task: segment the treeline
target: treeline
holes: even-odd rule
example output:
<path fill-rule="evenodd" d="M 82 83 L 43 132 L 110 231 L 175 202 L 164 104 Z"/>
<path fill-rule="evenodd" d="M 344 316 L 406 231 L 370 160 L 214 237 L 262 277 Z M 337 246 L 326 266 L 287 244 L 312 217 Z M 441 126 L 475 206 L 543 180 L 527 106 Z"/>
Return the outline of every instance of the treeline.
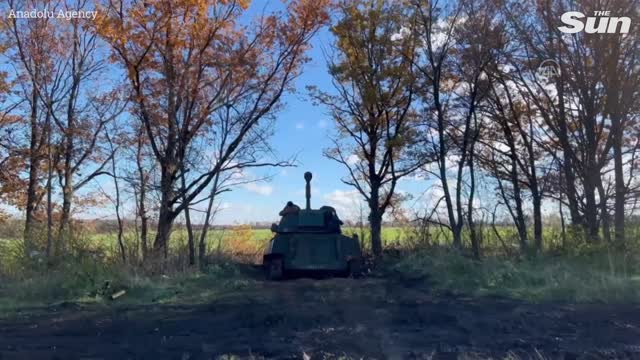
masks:
<path fill-rule="evenodd" d="M 166 257 L 173 224 L 181 216 L 187 228 L 190 264 L 204 257 L 209 223 L 216 212 L 219 196 L 233 187 L 257 179 L 244 176 L 247 169 L 291 165 L 291 161 L 275 159 L 269 141 L 283 94 L 289 92 L 307 60 L 311 38 L 328 23 L 334 39 L 327 58 L 334 89 L 309 88 L 309 95 L 334 118 L 335 130 L 325 156 L 345 166 L 344 182 L 358 191 L 367 204 L 373 253 L 382 254 L 381 230 L 386 214 L 401 214 L 416 226 L 446 229 L 456 248 L 469 246 L 476 258 L 482 256 L 482 225 L 511 223 L 521 252 L 543 251 L 545 210 L 559 213 L 564 235 L 582 239 L 590 244 L 628 244 L 628 219 L 637 215 L 640 132 L 638 10 L 637 0 L 613 0 L 604 5 L 597 1 L 475 1 L 291 0 L 279 12 L 265 13 L 246 23 L 247 0 L 153 1 L 42 1 L 42 6 L 54 11 L 60 8 L 94 8 L 99 13 L 95 21 L 2 18 L 0 50 L 10 66 L 3 69 L 0 90 L 0 200 L 25 211 L 23 236 L 26 254 L 40 249 L 50 258 L 66 254 L 73 232 L 73 215 L 98 202 L 113 204 L 122 261 L 127 261 L 124 240 L 123 195 L 135 199 L 134 223 L 140 240 L 141 259 Z M 581 32 L 566 34 L 560 31 L 562 13 L 574 10 L 586 14 L 606 10 L 613 16 L 630 18 L 631 29 L 623 34 L 624 23 L 616 23 L 614 33 Z M 403 208 L 407 195 L 397 189 L 402 179 L 410 178 L 423 179 L 428 196 L 416 210 Z M 195 205 L 205 204 L 201 228 L 191 225 Z M 27 7 L 30 1 L 6 0 L 1 11 Z"/>
<path fill-rule="evenodd" d="M 25 255 L 40 250 L 52 259 L 68 254 L 70 241 L 74 235 L 72 216 L 97 202 L 113 204 L 118 225 L 117 237 L 122 261 L 127 261 L 124 240 L 123 195 L 134 197 L 136 205 L 135 223 L 143 258 L 167 256 L 169 238 L 175 219 L 183 215 L 188 228 L 190 264 L 203 256 L 208 225 L 218 205 L 217 196 L 232 187 L 255 179 L 244 176 L 243 170 L 250 168 L 291 165 L 289 161 L 273 160 L 269 139 L 282 94 L 291 91 L 292 83 L 306 61 L 310 38 L 328 21 L 328 1 L 289 1 L 281 11 L 261 14 L 249 22 L 243 18 L 249 5 L 246 0 L 212 1 L 74 1 L 38 1 L 37 6 L 54 11 L 71 8 L 98 11 L 96 19 L 59 20 L 54 18 L 24 19 L 3 16 L 1 27 L 2 55 L 9 66 L 3 67 L 0 132 L 0 195 L 3 202 L 25 211 L 24 242 Z M 190 224 L 192 205 L 207 204 L 202 228 L 197 235 Z M 2 13 L 37 5 L 31 1 L 7 0 L 2 3 Z"/>
<path fill-rule="evenodd" d="M 425 184 L 435 184 L 428 209 L 417 212 L 418 223 L 448 228 L 455 247 L 461 248 L 467 240 L 476 258 L 482 253 L 478 223 L 496 222 L 496 218 L 511 218 L 521 252 L 540 252 L 543 247 L 543 213 L 545 209 L 560 213 L 564 230 L 592 245 L 604 241 L 622 246 L 627 242 L 626 220 L 637 211 L 638 195 L 639 101 L 640 47 L 637 24 L 640 7 L 636 0 L 616 0 L 605 3 L 612 18 L 602 17 L 581 32 L 563 33 L 561 18 L 566 11 L 579 11 L 589 16 L 605 6 L 603 2 L 551 0 L 539 1 L 390 1 L 362 0 L 340 2 L 332 32 L 336 39 L 328 67 L 335 88 L 328 92 L 312 88 L 313 97 L 330 112 L 337 126 L 333 146 L 325 154 L 348 169 L 344 183 L 354 187 L 368 203 L 374 253 L 381 254 L 380 225 L 384 214 L 395 210 L 405 196 L 395 190 L 400 179 L 411 175 L 426 179 Z"/>

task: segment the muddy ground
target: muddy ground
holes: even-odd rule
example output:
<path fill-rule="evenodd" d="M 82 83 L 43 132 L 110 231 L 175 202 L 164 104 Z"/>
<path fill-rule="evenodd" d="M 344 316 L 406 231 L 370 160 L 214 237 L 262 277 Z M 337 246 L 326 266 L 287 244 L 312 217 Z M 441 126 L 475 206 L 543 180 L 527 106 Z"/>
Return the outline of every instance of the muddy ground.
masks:
<path fill-rule="evenodd" d="M 246 289 L 232 292 L 206 305 L 186 306 L 163 305 L 88 309 L 68 304 L 42 312 L 28 312 L 0 320 L 0 359 L 219 359 L 242 358 L 301 359 L 305 353 L 312 359 L 485 359 L 547 359 L 640 358 L 640 305 L 594 305 L 530 304 L 502 298 L 475 298 L 433 293 L 423 281 L 384 278 L 312 280 L 303 278 L 276 283 L 260 281 Z"/>

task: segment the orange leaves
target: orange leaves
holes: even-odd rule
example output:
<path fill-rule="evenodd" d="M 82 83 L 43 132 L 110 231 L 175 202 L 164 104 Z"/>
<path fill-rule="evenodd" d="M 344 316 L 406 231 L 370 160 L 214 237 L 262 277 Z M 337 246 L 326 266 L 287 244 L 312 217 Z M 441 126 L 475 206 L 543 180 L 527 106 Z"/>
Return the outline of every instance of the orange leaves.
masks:
<path fill-rule="evenodd" d="M 280 31 L 285 38 L 287 42 L 295 42 L 300 33 L 308 31 L 310 29 L 327 24 L 329 20 L 329 8 L 331 4 L 331 0 L 298 0 L 290 2 L 287 8 L 289 16 L 288 21 L 281 23 Z"/>
<path fill-rule="evenodd" d="M 251 2 L 251 0 L 238 0 L 238 3 L 241 8 L 245 10 L 248 9 L 249 6 Z"/>
<path fill-rule="evenodd" d="M 125 45 L 126 39 L 126 33 L 123 22 L 116 18 L 107 16 L 104 11 L 98 11 L 98 16 L 96 17 L 95 24 L 96 31 L 106 40 L 111 43 L 116 44 L 121 47 Z"/>
<path fill-rule="evenodd" d="M 290 11 L 293 16 L 292 19 L 296 21 L 301 26 L 308 26 L 315 23 L 326 23 L 329 19 L 329 15 L 328 13 L 329 7 L 332 3 L 331 0 L 299 0 L 291 2 Z"/>
<path fill-rule="evenodd" d="M 23 209 L 26 203 L 26 192 L 27 184 L 26 180 L 20 177 L 20 173 L 24 170 L 28 160 L 22 152 L 17 149 L 9 154 L 4 154 L 0 152 L 0 167 L 3 171 L 0 171 L 0 201 L 2 201 L 17 207 Z M 0 132 L 2 129 L 3 124 L 0 124 Z M 8 155 L 8 157 L 3 156 Z"/>
<path fill-rule="evenodd" d="M 243 13 L 250 4 L 245 0 L 146 0 L 143 7 L 124 2 L 122 9 L 109 2 L 104 9 L 104 18 L 99 21 L 98 29 L 103 39 L 109 43 L 118 62 L 126 71 L 132 95 L 134 110 L 145 126 L 145 133 L 157 159 L 164 169 L 175 168 L 162 174 L 171 181 L 176 181 L 175 173 L 181 169 L 191 143 L 221 131 L 230 131 L 229 136 L 236 136 L 238 144 L 259 119 L 277 108 L 279 97 L 288 87 L 305 60 L 302 55 L 311 37 L 328 18 L 326 6 L 330 0 L 303 0 L 290 2 L 285 13 L 275 12 L 254 20 L 251 24 L 244 24 Z M 225 130 L 211 129 L 221 117 L 237 128 Z M 230 151 L 227 156 L 234 156 L 234 151 Z M 193 187 L 201 192 L 203 187 Z"/>

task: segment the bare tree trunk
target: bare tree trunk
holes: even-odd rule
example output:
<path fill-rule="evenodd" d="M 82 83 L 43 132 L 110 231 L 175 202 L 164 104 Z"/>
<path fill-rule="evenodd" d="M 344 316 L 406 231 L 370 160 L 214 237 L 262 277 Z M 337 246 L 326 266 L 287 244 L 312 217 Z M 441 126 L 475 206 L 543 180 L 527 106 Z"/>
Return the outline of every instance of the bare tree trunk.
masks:
<path fill-rule="evenodd" d="M 445 134 L 445 122 L 444 115 L 441 114 L 442 110 L 438 110 L 438 127 L 439 141 L 438 158 L 440 178 L 441 184 L 443 188 L 443 192 L 446 206 L 449 223 L 452 232 L 453 240 L 453 247 L 460 249 L 462 246 L 461 229 L 458 225 L 458 220 L 454 214 L 453 203 L 448 183 L 446 171 L 447 164 L 446 161 L 447 152 L 445 143 L 446 139 Z M 440 107 L 438 95 L 433 97 L 436 98 L 436 106 Z"/>
<path fill-rule="evenodd" d="M 118 226 L 117 239 L 119 245 L 121 256 L 122 262 L 126 264 L 126 256 L 125 247 L 123 241 L 123 222 L 120 213 L 120 194 L 119 185 L 116 168 L 116 158 L 115 154 L 116 150 L 114 149 L 113 144 L 108 132 L 106 132 L 107 142 L 108 140 L 111 150 L 111 154 L 112 176 L 114 181 L 115 191 L 115 209 L 117 222 Z"/>
<path fill-rule="evenodd" d="M 622 127 L 619 120 L 612 119 L 612 128 L 615 128 L 614 140 L 613 144 L 614 158 L 615 190 L 614 219 L 615 239 L 617 244 L 624 244 L 626 239 L 625 230 L 625 202 L 627 189 L 625 184 L 623 167 L 622 146 Z"/>
<path fill-rule="evenodd" d="M 34 239 L 35 214 L 37 199 L 37 193 L 40 159 L 40 146 L 38 145 L 39 137 L 38 111 L 37 107 L 38 99 L 37 85 L 34 83 L 32 92 L 31 101 L 30 127 L 31 135 L 29 147 L 29 177 L 27 189 L 26 209 L 24 235 L 24 254 L 28 256 L 33 247 Z"/>
<path fill-rule="evenodd" d="M 611 231 L 610 216 L 609 211 L 607 205 L 607 195 L 601 180 L 599 181 L 597 186 L 598 190 L 598 194 L 600 199 L 599 203 L 600 207 L 601 218 L 603 234 L 604 238 L 607 243 L 611 243 Z"/>
<path fill-rule="evenodd" d="M 573 159 L 573 152 L 568 137 L 568 127 L 566 119 L 566 109 L 564 91 L 565 93 L 563 76 L 559 76 L 556 85 L 558 92 L 558 116 L 557 121 L 558 133 L 558 137 L 563 153 L 562 169 L 565 182 L 564 186 L 567 197 L 572 224 L 576 226 L 582 225 L 584 221 L 578 207 L 578 202 L 576 190 L 575 169 Z"/>
<path fill-rule="evenodd" d="M 584 209 L 585 219 L 585 228 L 588 242 L 593 243 L 598 243 L 599 241 L 598 205 L 595 194 L 596 190 L 596 182 L 597 184 L 596 176 L 599 176 L 599 171 L 597 174 L 593 174 L 594 169 L 589 167 L 588 167 L 584 177 L 585 211 Z"/>
<path fill-rule="evenodd" d="M 473 204 L 475 195 L 476 187 L 474 156 L 475 145 L 479 136 L 480 132 L 476 115 L 473 113 L 474 123 L 474 134 L 470 144 L 468 164 L 470 177 L 470 184 L 468 204 L 467 215 L 467 221 L 470 233 L 470 239 L 474 258 L 480 259 L 480 245 L 473 216 Z"/>
<path fill-rule="evenodd" d="M 542 212 L 542 198 L 539 192 L 537 185 L 532 184 L 531 188 L 532 188 L 533 217 L 534 225 L 534 241 L 535 249 L 536 253 L 541 253 L 543 250 L 543 235 Z"/>
<path fill-rule="evenodd" d="M 518 167 L 516 159 L 516 149 L 512 146 L 510 179 L 513 187 L 513 195 L 515 203 L 515 221 L 520 243 L 520 248 L 523 253 L 528 250 L 528 237 L 522 201 L 521 189 L 518 174 Z"/>
<path fill-rule="evenodd" d="M 382 253 L 382 241 L 381 236 L 382 220 L 382 216 L 379 212 L 375 210 L 371 210 L 370 215 L 371 240 L 372 251 L 375 256 L 380 256 Z"/>
<path fill-rule="evenodd" d="M 208 204 L 202 229 L 200 235 L 198 245 L 198 262 L 200 267 L 204 266 L 206 254 L 206 240 L 208 232 L 212 210 L 213 210 L 214 196 L 211 197 Z"/>
<path fill-rule="evenodd" d="M 47 234 L 46 255 L 49 260 L 52 256 L 53 240 L 53 207 L 52 196 L 53 188 L 52 190 L 53 174 L 53 165 L 51 142 L 51 125 L 52 124 L 48 123 L 47 145 L 48 156 L 48 160 L 47 181 L 46 185 L 47 197 L 47 208 L 46 212 L 47 218 Z"/>
<path fill-rule="evenodd" d="M 365 252 L 365 240 L 366 238 L 364 222 L 364 210 L 365 212 L 364 206 L 361 202 L 359 205 L 359 224 L 360 240 L 363 253 Z"/>
<path fill-rule="evenodd" d="M 561 226 L 561 231 L 562 247 L 563 251 L 566 251 L 567 240 L 566 231 L 565 219 L 563 210 L 562 201 L 563 200 L 559 200 L 559 211 Z"/>
<path fill-rule="evenodd" d="M 135 236 L 135 248 L 131 254 L 135 254 L 135 261 L 139 263 L 141 247 L 140 242 L 139 220 L 138 195 L 138 189 L 134 186 L 132 190 L 133 191 L 133 195 L 135 202 L 135 211 L 133 223 L 133 229 Z"/>
<path fill-rule="evenodd" d="M 147 259 L 148 253 L 148 215 L 147 215 L 144 203 L 145 201 L 145 194 L 141 189 L 139 197 L 139 214 L 141 223 L 140 230 L 140 237 L 142 250 L 143 260 Z"/>
<path fill-rule="evenodd" d="M 167 246 L 172 228 L 173 218 L 170 213 L 167 209 L 163 207 L 160 212 L 158 219 L 157 232 L 154 242 L 154 251 L 158 254 L 162 253 L 165 259 L 166 259 L 168 255 L 168 251 Z"/>
<path fill-rule="evenodd" d="M 470 239 L 474 258 L 479 259 L 481 258 L 480 249 L 480 245 L 476 229 L 475 223 L 473 219 L 473 203 L 475 194 L 476 186 L 475 172 L 473 160 L 473 149 L 472 147 L 469 160 L 470 182 L 469 196 L 467 214 L 467 221 L 470 233 Z"/>
<path fill-rule="evenodd" d="M 139 188 L 139 193 L 137 199 L 137 208 L 141 223 L 140 228 L 140 238 L 142 250 L 143 261 L 147 259 L 148 253 L 148 217 L 145 204 L 146 200 L 146 192 L 148 176 L 145 172 L 142 161 L 143 139 L 143 133 L 138 134 L 138 140 L 136 152 L 136 162 L 138 174 Z"/>
<path fill-rule="evenodd" d="M 62 188 L 63 198 L 58 238 L 58 242 L 59 254 L 62 255 L 66 252 L 71 236 L 70 222 L 71 216 L 71 207 L 73 195 L 72 175 L 71 168 L 71 152 L 73 147 L 68 143 L 73 141 L 69 137 L 65 149 L 65 163 L 63 173 L 63 177 L 64 179 Z"/>
<path fill-rule="evenodd" d="M 184 209 L 184 213 L 187 231 L 188 237 L 189 264 L 191 266 L 195 265 L 195 252 L 194 235 L 191 221 L 190 216 L 190 211 L 189 204 L 187 203 Z M 182 197 L 184 202 L 188 202 L 186 195 L 185 197 L 186 191 L 186 183 L 185 176 L 184 167 L 181 176 L 181 182 L 183 197 Z"/>
<path fill-rule="evenodd" d="M 534 149 L 534 130 L 533 121 L 529 118 L 529 123 L 528 144 L 527 148 L 529 153 L 529 164 L 530 168 L 529 173 L 529 185 L 532 197 L 533 209 L 534 233 L 535 252 L 540 254 L 543 250 L 543 234 L 542 211 L 542 203 L 543 191 L 540 186 L 538 179 L 538 175 L 536 167 L 536 159 Z"/>
<path fill-rule="evenodd" d="M 611 120 L 611 126 L 610 135 L 612 139 L 612 143 L 614 167 L 615 188 L 614 209 L 614 234 L 617 245 L 623 245 L 625 241 L 625 206 L 627 189 L 624 178 L 624 165 L 623 156 L 624 134 L 624 114 L 629 112 L 629 108 L 625 105 L 625 100 L 634 98 L 628 91 L 637 87 L 637 77 L 631 76 L 625 76 L 627 67 L 631 68 L 633 65 L 625 65 L 624 55 L 621 62 L 621 46 L 619 41 L 613 41 L 607 46 L 611 51 L 605 51 L 601 54 L 607 58 L 606 63 L 605 83 L 604 87 L 607 91 L 605 109 Z M 634 100 L 629 100 L 626 104 L 632 104 Z"/>
<path fill-rule="evenodd" d="M 173 183 L 174 185 L 173 175 L 167 165 L 163 165 L 161 168 L 161 185 L 160 189 L 161 193 L 161 197 L 156 237 L 154 241 L 154 251 L 157 253 L 164 251 L 164 258 L 166 259 L 168 255 L 168 245 L 172 228 L 173 222 L 176 216 L 171 202 L 174 198 Z"/>
<path fill-rule="evenodd" d="M 514 163 L 513 158 L 510 166 L 509 177 L 513 187 L 513 195 L 509 196 L 502 183 L 501 177 L 499 173 L 497 161 L 494 156 L 492 159 L 492 170 L 497 181 L 498 188 L 505 205 L 508 210 L 511 217 L 514 222 L 518 232 L 519 242 L 521 252 L 527 252 L 527 240 L 526 225 L 524 221 L 524 216 L 520 191 L 519 183 L 517 180 L 517 165 Z M 515 212 L 511 204 L 512 197 L 515 202 Z M 514 156 L 509 153 L 510 158 Z"/>
<path fill-rule="evenodd" d="M 73 159 L 75 151 L 74 139 L 76 135 L 76 120 L 75 116 L 76 112 L 76 102 L 78 98 L 81 77 L 79 75 L 81 62 L 78 62 L 79 52 L 79 40 L 78 27 L 74 24 L 73 31 L 73 51 L 71 57 L 72 62 L 71 73 L 71 85 L 67 101 L 66 118 L 66 127 L 64 133 L 64 142 L 63 151 L 64 157 L 63 182 L 62 186 L 63 198 L 63 202 L 59 235 L 59 244 L 62 253 L 64 253 L 71 234 L 70 224 L 71 214 L 71 206 L 73 198 L 73 176 L 74 170 Z"/>
<path fill-rule="evenodd" d="M 371 177 L 371 183 L 369 205 L 370 214 L 369 218 L 371 233 L 371 245 L 373 254 L 377 257 L 382 255 L 382 242 L 381 238 L 382 216 L 379 205 L 379 194 L 380 186 L 375 174 Z"/>
<path fill-rule="evenodd" d="M 167 258 L 168 254 L 168 244 L 172 228 L 174 218 L 172 213 L 170 209 L 165 206 L 161 206 L 161 207 L 158 219 L 157 232 L 154 242 L 154 251 L 157 257 L 158 254 L 162 253 L 165 259 Z"/>
<path fill-rule="evenodd" d="M 206 251 L 206 242 L 208 230 L 209 229 L 211 216 L 214 214 L 213 207 L 218 191 L 220 176 L 219 172 L 214 178 L 209 200 L 205 216 L 203 227 L 200 236 L 198 246 L 198 262 L 201 267 L 205 264 Z"/>
<path fill-rule="evenodd" d="M 508 156 L 510 161 L 508 175 L 513 191 L 513 200 L 515 203 L 515 214 L 511 209 L 509 205 L 509 200 L 501 184 L 500 185 L 502 195 L 505 202 L 510 211 L 512 217 L 515 223 L 518 234 L 521 252 L 526 253 L 528 250 L 528 236 L 523 207 L 522 197 L 521 178 L 519 174 L 519 165 L 518 160 L 520 155 L 518 147 L 509 121 L 510 117 L 505 111 L 497 94 L 496 93 L 494 102 L 498 111 L 500 121 L 499 121 L 502 132 L 509 150 Z M 512 112 L 514 107 L 509 91 L 507 95 L 509 101 L 509 105 Z M 498 176 L 497 165 L 496 166 L 496 176 Z M 508 86 L 504 85 L 505 89 Z"/>

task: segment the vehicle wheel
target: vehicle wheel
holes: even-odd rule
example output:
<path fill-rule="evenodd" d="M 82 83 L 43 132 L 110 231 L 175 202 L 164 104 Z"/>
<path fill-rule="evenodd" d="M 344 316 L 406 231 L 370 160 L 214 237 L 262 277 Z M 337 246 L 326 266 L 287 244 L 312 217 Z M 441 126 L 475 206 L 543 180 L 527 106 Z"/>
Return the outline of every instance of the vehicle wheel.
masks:
<path fill-rule="evenodd" d="M 283 279 L 283 262 L 281 258 L 272 258 L 265 263 L 265 267 L 266 277 L 269 280 L 275 281 Z"/>
<path fill-rule="evenodd" d="M 350 259 L 348 263 L 348 275 L 349 277 L 358 278 L 362 276 L 363 275 L 363 271 L 362 260 L 360 259 Z"/>

